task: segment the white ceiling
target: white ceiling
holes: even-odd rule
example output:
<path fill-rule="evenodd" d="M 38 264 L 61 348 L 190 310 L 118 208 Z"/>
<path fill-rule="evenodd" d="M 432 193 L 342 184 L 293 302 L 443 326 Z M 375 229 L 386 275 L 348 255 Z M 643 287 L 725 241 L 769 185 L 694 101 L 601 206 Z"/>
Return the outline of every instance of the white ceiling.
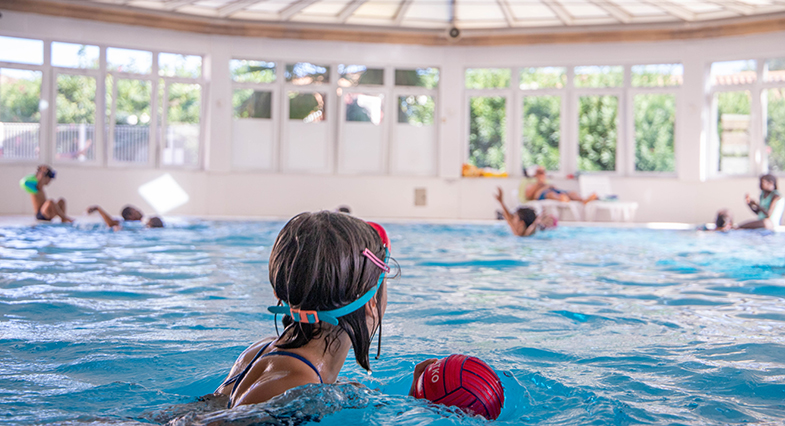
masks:
<path fill-rule="evenodd" d="M 702 22 L 720 19 L 785 12 L 785 0 L 80 0 L 79 3 L 103 3 L 133 9 L 165 11 L 185 15 L 263 22 L 286 22 L 386 28 L 419 29 L 444 29 L 453 26 L 461 29 L 540 28 L 558 29 L 573 26 L 617 26 L 621 28 L 648 23 L 669 23 Z"/>

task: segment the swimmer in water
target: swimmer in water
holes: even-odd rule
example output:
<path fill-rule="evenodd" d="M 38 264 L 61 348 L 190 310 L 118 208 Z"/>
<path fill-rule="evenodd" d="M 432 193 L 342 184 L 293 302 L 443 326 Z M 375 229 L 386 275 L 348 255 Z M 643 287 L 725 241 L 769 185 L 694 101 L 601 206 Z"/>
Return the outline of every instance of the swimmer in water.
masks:
<path fill-rule="evenodd" d="M 283 316 L 284 329 L 279 337 L 262 339 L 244 351 L 235 362 L 226 379 L 214 393 L 230 397 L 228 407 L 264 402 L 290 389 L 308 384 L 335 383 L 350 350 L 354 350 L 356 362 L 370 372 L 369 352 L 373 335 L 378 330 L 381 338 L 381 321 L 386 308 L 387 298 L 385 279 L 390 269 L 387 264 L 390 242 L 383 228 L 346 214 L 323 211 L 316 213 L 301 213 L 290 220 L 279 234 L 270 254 L 269 278 L 279 305 L 267 309 Z"/>
<path fill-rule="evenodd" d="M 494 196 L 501 206 L 503 215 L 513 233 L 517 236 L 529 236 L 533 234 L 538 230 L 543 230 L 557 227 L 558 221 L 553 215 L 545 213 L 538 215 L 532 207 L 519 207 L 515 212 L 515 214 L 511 214 L 503 202 L 503 191 L 501 187 L 497 187 L 497 194 Z"/>
<path fill-rule="evenodd" d="M 144 223 L 147 228 L 161 228 L 164 226 L 162 220 L 156 216 L 145 219 L 143 213 L 138 209 L 129 205 L 122 209 L 121 214 L 122 219 L 126 222 L 135 221 L 140 221 Z M 122 228 L 122 222 L 113 218 L 101 207 L 97 205 L 87 208 L 87 213 L 90 214 L 97 212 L 100 214 L 106 225 L 116 231 Z"/>

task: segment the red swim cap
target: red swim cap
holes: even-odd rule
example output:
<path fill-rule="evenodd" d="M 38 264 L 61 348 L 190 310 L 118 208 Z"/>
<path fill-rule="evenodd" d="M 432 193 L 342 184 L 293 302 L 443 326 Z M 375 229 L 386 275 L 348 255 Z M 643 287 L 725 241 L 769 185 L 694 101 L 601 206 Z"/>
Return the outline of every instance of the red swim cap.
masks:
<path fill-rule="evenodd" d="M 428 366 L 418 380 L 415 389 L 415 397 L 427 399 L 435 403 L 451 406 L 455 406 L 470 414 L 482 416 L 489 420 L 495 420 L 500 414 L 504 399 L 504 394 L 501 382 L 497 374 L 483 361 L 475 357 L 453 354 Z"/>

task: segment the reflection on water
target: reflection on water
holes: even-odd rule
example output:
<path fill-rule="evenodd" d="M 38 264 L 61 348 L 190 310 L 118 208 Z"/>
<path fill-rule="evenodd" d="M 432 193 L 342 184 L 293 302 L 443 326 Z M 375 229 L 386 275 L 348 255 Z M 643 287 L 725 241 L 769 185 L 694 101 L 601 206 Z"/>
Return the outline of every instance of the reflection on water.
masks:
<path fill-rule="evenodd" d="M 726 234 L 671 231 L 562 228 L 527 239 L 511 237 L 503 225 L 389 225 L 394 257 L 401 266 L 401 276 L 391 281 L 381 360 L 372 360 L 373 375 L 367 375 L 349 359 L 343 370 L 344 381 L 364 384 L 299 388 L 274 403 L 226 411 L 220 401 L 196 399 L 215 390 L 238 354 L 251 342 L 274 333 L 273 318 L 264 308 L 274 303 L 266 274 L 270 248 L 283 222 L 193 222 L 161 230 L 133 229 L 115 233 L 91 225 L 0 228 L 0 410 L 8 414 L 0 421 L 16 424 L 59 422 L 209 424 L 344 424 L 352 422 L 383 424 L 479 424 L 481 420 L 406 398 L 414 364 L 425 358 L 465 352 L 482 358 L 502 373 L 508 401 L 498 423 L 585 424 L 715 424 L 778 421 L 785 416 L 785 303 L 785 235 L 748 232 Z"/>

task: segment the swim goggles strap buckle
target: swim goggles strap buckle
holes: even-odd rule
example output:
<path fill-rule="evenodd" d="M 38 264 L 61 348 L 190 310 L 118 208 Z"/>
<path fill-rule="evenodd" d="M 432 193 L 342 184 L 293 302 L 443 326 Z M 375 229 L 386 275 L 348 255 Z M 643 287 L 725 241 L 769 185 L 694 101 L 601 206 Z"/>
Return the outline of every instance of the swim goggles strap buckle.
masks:
<path fill-rule="evenodd" d="M 302 310 L 294 308 L 290 308 L 290 314 L 294 321 L 304 323 L 314 324 L 320 322 L 318 312 L 313 310 Z"/>

